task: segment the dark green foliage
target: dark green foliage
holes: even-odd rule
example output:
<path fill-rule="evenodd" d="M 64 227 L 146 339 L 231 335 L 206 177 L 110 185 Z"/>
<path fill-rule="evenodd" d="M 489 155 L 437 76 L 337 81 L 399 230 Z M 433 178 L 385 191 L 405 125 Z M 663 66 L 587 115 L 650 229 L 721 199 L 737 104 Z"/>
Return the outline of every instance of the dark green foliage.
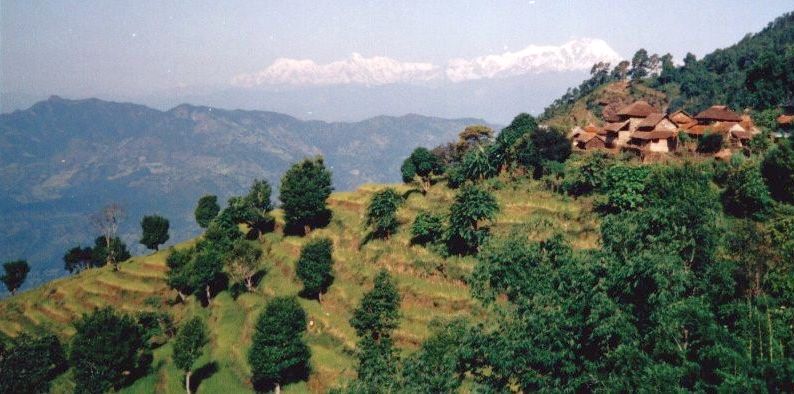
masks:
<path fill-rule="evenodd" d="M 563 133 L 557 130 L 545 128 L 536 130 L 535 132 L 523 137 L 517 144 L 517 162 L 526 168 L 533 170 L 533 174 L 537 179 L 542 173 L 544 162 L 549 161 L 564 162 L 570 155 L 572 150 L 570 142 Z"/>
<path fill-rule="evenodd" d="M 606 184 L 606 175 L 613 164 L 609 155 L 601 152 L 594 152 L 594 153 L 569 159 L 565 163 L 562 185 L 562 189 L 567 193 L 574 196 L 588 195 L 594 192 L 601 190 Z"/>
<path fill-rule="evenodd" d="M 102 264 L 109 261 L 116 263 L 128 260 L 131 256 L 125 243 L 118 237 L 111 238 L 109 244 L 103 235 L 95 239 L 95 245 L 92 250 L 93 260 Z"/>
<path fill-rule="evenodd" d="M 213 219 L 217 216 L 220 211 L 220 207 L 217 201 L 217 196 L 211 195 L 204 195 L 199 200 L 194 213 L 196 221 L 201 228 L 206 228 Z"/>
<path fill-rule="evenodd" d="M 764 213 L 768 209 L 772 202 L 769 192 L 762 178 L 757 165 L 751 163 L 747 163 L 732 171 L 728 176 L 722 196 L 722 201 L 726 212 L 732 215 L 740 217 L 756 217 Z"/>
<path fill-rule="evenodd" d="M 632 80 L 639 80 L 647 76 L 649 72 L 649 67 L 650 65 L 648 53 L 645 49 L 639 49 L 634 55 L 631 63 L 632 67 L 628 74 Z"/>
<path fill-rule="evenodd" d="M 254 180 L 248 194 L 242 197 L 233 197 L 228 200 L 228 207 L 222 212 L 221 216 L 227 215 L 231 221 L 235 223 L 246 224 L 259 235 L 273 227 L 274 220 L 270 214 L 272 208 L 271 193 L 272 191 L 270 185 L 264 180 Z"/>
<path fill-rule="evenodd" d="M 365 215 L 365 225 L 371 229 L 371 236 L 378 238 L 387 238 L 396 231 L 399 224 L 396 214 L 399 207 L 403 202 L 403 197 L 392 188 L 385 188 L 374 193 L 367 207 Z"/>
<path fill-rule="evenodd" d="M 445 171 L 439 158 L 423 147 L 417 147 L 403 163 L 401 167 L 401 173 L 403 181 L 407 183 L 413 181 L 415 176 L 419 176 L 421 186 L 425 192 L 429 189 L 432 175 L 440 175 Z"/>
<path fill-rule="evenodd" d="M 533 116 L 526 113 L 521 113 L 512 120 L 510 125 L 501 130 L 495 142 L 504 147 L 509 148 L 513 146 L 520 138 L 527 134 L 531 134 L 537 129 L 538 125 L 536 120 Z"/>
<path fill-rule="evenodd" d="M 50 391 L 50 381 L 67 368 L 64 349 L 56 336 L 50 334 L 35 338 L 23 333 L 18 337 L 11 339 L 4 349 L 0 345 L 0 393 L 45 393 Z"/>
<path fill-rule="evenodd" d="M 188 282 L 189 286 L 197 296 L 204 297 L 209 304 L 212 297 L 212 289 L 218 282 L 221 278 L 223 273 L 223 264 L 224 256 L 218 249 L 211 247 L 205 247 L 197 250 L 190 265 L 190 271 L 188 275 Z"/>
<path fill-rule="evenodd" d="M 326 292 L 333 281 L 333 274 L 332 269 L 333 263 L 333 244 L 331 240 L 327 238 L 319 238 L 310 241 L 302 247 L 300 256 L 296 265 L 296 274 L 303 284 L 303 295 L 310 297 L 320 297 L 322 293 Z"/>
<path fill-rule="evenodd" d="M 407 392 L 420 393 L 452 393 L 457 392 L 463 380 L 463 367 L 461 359 L 466 352 L 466 340 L 469 328 L 466 322 L 461 320 L 456 320 L 435 329 L 433 335 L 424 342 L 418 351 L 405 360 L 402 371 L 402 389 Z"/>
<path fill-rule="evenodd" d="M 294 165 L 286 172 L 281 181 L 280 196 L 287 226 L 291 228 L 308 230 L 313 227 L 321 226 L 329 219 L 330 213 L 326 206 L 326 202 L 333 189 L 331 185 L 331 173 L 326 169 L 322 157 L 308 159 Z"/>
<path fill-rule="evenodd" d="M 228 253 L 232 248 L 235 240 L 240 239 L 242 235 L 237 224 L 233 220 L 230 214 L 226 210 L 210 222 L 204 235 L 204 239 L 198 245 L 199 249 L 206 247 L 215 249 L 222 254 Z"/>
<path fill-rule="evenodd" d="M 138 313 L 136 317 L 138 324 L 142 327 L 144 342 L 149 344 L 151 346 L 157 346 L 161 345 L 170 337 L 174 335 L 173 321 L 170 315 L 166 312 L 144 311 Z"/>
<path fill-rule="evenodd" d="M 234 281 L 239 284 L 244 284 L 248 291 L 252 291 L 254 286 L 253 280 L 255 275 L 260 271 L 260 259 L 263 253 L 261 248 L 257 246 L 254 242 L 239 239 L 235 241 L 231 250 L 226 257 L 226 265 L 229 274 Z"/>
<path fill-rule="evenodd" d="M 85 315 L 74 323 L 76 333 L 73 338 L 70 353 L 70 365 L 74 368 L 75 393 L 104 393 L 113 388 L 119 388 L 131 378 L 137 376 L 136 372 L 145 367 L 142 363 L 145 359 L 141 354 L 144 349 L 143 330 L 130 316 L 123 314 L 117 314 L 112 308 L 106 307 Z"/>
<path fill-rule="evenodd" d="M 642 205 L 646 200 L 646 196 L 645 189 L 647 184 L 646 179 L 650 171 L 646 166 L 616 165 L 607 169 L 603 182 L 604 198 L 598 202 L 598 210 L 602 212 L 613 213 L 636 209 Z"/>
<path fill-rule="evenodd" d="M 248 354 L 248 359 L 253 375 L 253 382 L 256 389 L 263 389 L 305 378 L 307 371 L 310 354 L 309 349 L 302 339 L 302 335 L 306 329 L 306 314 L 294 298 L 278 297 L 268 302 L 264 310 L 257 320 L 252 339 L 252 344 Z"/>
<path fill-rule="evenodd" d="M 392 331 L 398 326 L 400 297 L 395 285 L 387 271 L 383 270 L 376 275 L 373 289 L 364 295 L 350 322 L 360 339 L 358 343 L 358 350 L 359 364 L 357 370 L 357 379 L 350 388 L 351 392 L 374 393 L 395 390 L 397 382 L 397 366 L 399 361 L 391 337 Z"/>
<path fill-rule="evenodd" d="M 780 143 L 766 154 L 761 165 L 761 173 L 768 187 L 772 197 L 779 201 L 794 204 L 794 143 L 789 138 Z"/>
<path fill-rule="evenodd" d="M 455 195 L 455 200 L 450 209 L 450 224 L 447 234 L 447 244 L 449 252 L 455 254 L 468 254 L 475 253 L 487 236 L 489 232 L 487 227 L 481 227 L 480 222 L 484 220 L 493 220 L 500 209 L 495 199 L 489 192 L 475 186 L 465 186 Z"/>
<path fill-rule="evenodd" d="M 358 308 L 354 311 L 353 316 L 350 321 L 351 326 L 355 329 L 358 336 L 362 338 L 368 337 L 377 340 L 383 337 L 389 337 L 391 333 L 398 325 L 400 297 L 395 285 L 391 277 L 387 271 L 381 270 L 375 277 L 373 289 L 364 295 Z"/>
<path fill-rule="evenodd" d="M 696 151 L 699 153 L 715 153 L 721 150 L 723 142 L 723 138 L 722 134 L 714 133 L 707 133 L 698 140 Z"/>
<path fill-rule="evenodd" d="M 169 237 L 168 230 L 169 232 L 169 222 L 167 219 L 157 215 L 150 216 L 144 216 L 141 222 L 142 232 L 142 236 L 140 243 L 147 247 L 149 249 L 159 250 L 159 245 L 161 245 L 168 241 Z"/>
<path fill-rule="evenodd" d="M 14 294 L 24 282 L 30 269 L 30 268 L 26 260 L 19 260 L 15 261 L 5 262 L 3 265 L 4 274 L 0 277 L 0 281 L 2 281 L 7 289 L 12 294 Z"/>
<path fill-rule="evenodd" d="M 182 299 L 186 295 L 194 292 L 191 281 L 192 264 L 192 260 L 196 250 L 192 248 L 178 249 L 171 248 L 171 252 L 167 258 L 166 262 L 168 269 L 166 273 L 166 282 L 169 286 L 177 291 Z"/>
<path fill-rule="evenodd" d="M 81 271 L 88 268 L 103 266 L 105 262 L 104 260 L 94 260 L 93 250 L 89 247 L 81 248 L 79 245 L 67 251 L 63 258 L 64 264 L 64 269 L 72 273 Z"/>
<path fill-rule="evenodd" d="M 173 361 L 176 367 L 187 374 L 187 380 L 186 387 L 190 388 L 190 377 L 194 364 L 203 353 L 204 346 L 209 342 L 207 326 L 200 317 L 193 317 L 184 324 L 179 330 L 174 340 L 173 351 Z"/>
<path fill-rule="evenodd" d="M 411 243 L 416 244 L 425 245 L 431 243 L 435 243 L 441 241 L 444 233 L 444 227 L 443 218 L 428 212 L 422 212 L 418 213 L 411 228 Z"/>
<path fill-rule="evenodd" d="M 446 172 L 447 178 L 447 186 L 451 188 L 455 189 L 461 186 L 466 180 L 464 173 L 460 164 L 456 164 L 448 167 Z"/>

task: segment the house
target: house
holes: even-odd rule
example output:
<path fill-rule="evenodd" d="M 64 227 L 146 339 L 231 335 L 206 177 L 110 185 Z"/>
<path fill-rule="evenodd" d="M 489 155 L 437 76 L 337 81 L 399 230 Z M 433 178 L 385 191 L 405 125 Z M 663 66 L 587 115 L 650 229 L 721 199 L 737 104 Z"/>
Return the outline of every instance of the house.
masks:
<path fill-rule="evenodd" d="M 717 122 L 742 122 L 741 116 L 731 110 L 725 105 L 715 105 L 695 115 L 695 118 L 700 125 L 711 125 Z"/>
<path fill-rule="evenodd" d="M 674 123 L 681 129 L 686 129 L 697 124 L 697 120 L 684 110 L 678 110 L 668 115 L 668 118 Z"/>
<path fill-rule="evenodd" d="M 596 133 L 586 132 L 588 131 L 583 131 L 574 139 L 574 143 L 577 148 L 584 150 L 589 150 L 601 148 L 605 148 L 605 141 L 603 136 Z"/>
<path fill-rule="evenodd" d="M 630 139 L 631 134 L 635 131 L 638 125 L 649 115 L 653 113 L 658 113 L 659 111 L 645 101 L 639 100 L 620 109 L 617 113 L 618 122 L 610 122 L 605 125 L 606 137 L 607 146 L 612 147 L 626 145 Z"/>
<path fill-rule="evenodd" d="M 791 135 L 792 132 L 794 132 L 794 97 L 780 105 L 782 112 L 776 119 L 778 126 L 779 130 L 774 137 L 777 138 L 787 137 Z"/>
<path fill-rule="evenodd" d="M 662 113 L 651 113 L 637 124 L 636 130 L 630 134 L 630 138 L 625 148 L 631 150 L 636 150 L 642 153 L 653 152 L 670 152 L 676 150 L 678 126 L 666 115 Z"/>

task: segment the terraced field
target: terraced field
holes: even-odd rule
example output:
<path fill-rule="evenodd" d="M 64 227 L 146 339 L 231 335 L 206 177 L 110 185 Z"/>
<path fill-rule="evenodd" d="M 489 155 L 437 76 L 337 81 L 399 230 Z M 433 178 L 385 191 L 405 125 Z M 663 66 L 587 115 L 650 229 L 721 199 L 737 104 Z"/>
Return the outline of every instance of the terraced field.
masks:
<path fill-rule="evenodd" d="M 206 309 L 193 299 L 184 304 L 170 305 L 176 295 L 164 284 L 166 251 L 135 257 L 121 264 L 119 272 L 106 267 L 84 271 L 0 302 L 0 331 L 13 337 L 23 331 L 51 331 L 66 339 L 74 333 L 71 322 L 83 313 L 104 305 L 112 305 L 129 313 L 155 309 L 169 312 L 177 322 L 194 315 L 204 316 L 210 328 L 211 338 L 208 352 L 198 364 L 197 379 L 199 393 L 251 391 L 247 353 L 255 320 L 267 301 L 277 295 L 296 295 L 301 287 L 294 268 L 301 246 L 312 237 L 330 237 L 335 245 L 335 281 L 322 301 L 299 299 L 310 320 L 306 338 L 312 353 L 309 381 L 285 386 L 285 392 L 323 392 L 343 384 L 355 375 L 355 331 L 347 324 L 353 310 L 379 270 L 385 268 L 394 275 L 402 296 L 400 325 L 395 334 L 397 345 L 404 354 L 413 351 L 430 334 L 433 321 L 461 316 L 477 319 L 487 313 L 471 298 L 465 281 L 476 261 L 470 257 L 444 258 L 422 247 L 410 245 L 409 227 L 417 213 L 424 209 L 444 214 L 453 200 L 454 192 L 438 184 L 425 196 L 403 185 L 393 186 L 408 198 L 398 213 L 403 225 L 389 240 L 374 240 L 362 245 L 366 232 L 362 224 L 362 217 L 370 196 L 384 185 L 366 185 L 353 192 L 334 193 L 329 201 L 334 217 L 327 228 L 314 231 L 309 237 L 285 237 L 278 231 L 266 235 L 263 240 L 265 275 L 254 293 L 246 293 L 234 299 L 229 292 L 221 292 Z M 569 201 L 542 189 L 539 184 L 530 182 L 504 183 L 495 181 L 490 184 L 503 209 L 492 228 L 497 235 L 519 230 L 534 239 L 542 239 L 555 232 L 562 232 L 579 248 L 593 247 L 598 243 L 597 223 L 590 213 L 589 200 Z M 151 373 L 123 390 L 130 393 L 183 392 L 182 375 L 170 362 L 171 346 L 167 344 L 156 349 Z M 57 393 L 71 391 L 72 385 L 68 372 L 56 380 Z M 176 246 L 185 247 L 194 241 Z"/>

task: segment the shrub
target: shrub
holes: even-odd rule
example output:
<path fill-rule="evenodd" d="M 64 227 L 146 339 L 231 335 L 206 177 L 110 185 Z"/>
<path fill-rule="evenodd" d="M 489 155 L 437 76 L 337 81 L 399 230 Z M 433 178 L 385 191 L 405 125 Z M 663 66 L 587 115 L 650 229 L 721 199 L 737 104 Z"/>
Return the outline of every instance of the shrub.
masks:
<path fill-rule="evenodd" d="M 411 228 L 411 243 L 423 245 L 430 243 L 435 243 L 441 241 L 444 232 L 443 217 L 427 212 L 420 212 L 416 217 Z"/>

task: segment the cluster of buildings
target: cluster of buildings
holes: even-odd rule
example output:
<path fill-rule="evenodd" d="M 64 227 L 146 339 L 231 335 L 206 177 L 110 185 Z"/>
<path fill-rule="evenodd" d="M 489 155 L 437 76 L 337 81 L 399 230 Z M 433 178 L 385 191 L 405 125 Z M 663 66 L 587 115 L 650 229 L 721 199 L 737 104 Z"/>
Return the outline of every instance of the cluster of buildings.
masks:
<path fill-rule="evenodd" d="M 740 115 L 723 105 L 715 105 L 693 116 L 682 110 L 671 113 L 663 113 L 641 99 L 623 107 L 601 127 L 590 124 L 585 127 L 574 127 L 570 136 L 575 147 L 586 150 L 591 149 L 607 149 L 625 151 L 632 151 L 642 154 L 654 152 L 673 152 L 681 148 L 682 133 L 686 133 L 690 140 L 696 140 L 707 134 L 720 133 L 730 146 L 737 147 L 745 146 L 760 130 L 754 125 L 748 113 Z"/>

